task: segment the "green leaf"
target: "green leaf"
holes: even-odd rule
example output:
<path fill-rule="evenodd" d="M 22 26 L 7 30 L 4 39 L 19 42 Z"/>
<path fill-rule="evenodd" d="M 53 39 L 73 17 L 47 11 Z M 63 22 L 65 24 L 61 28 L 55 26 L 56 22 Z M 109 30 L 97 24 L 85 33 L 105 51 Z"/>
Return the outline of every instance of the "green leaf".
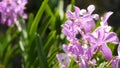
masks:
<path fill-rule="evenodd" d="M 30 28 L 32 25 L 34 17 L 35 16 L 31 13 L 29 16 L 28 23 L 28 33 L 30 30 Z"/>
<path fill-rule="evenodd" d="M 14 31 L 14 33 L 15 34 L 11 34 L 13 31 L 12 32 L 13 28 L 12 26 L 12 28 L 10 27 L 6 33 L 5 37 L 4 38 L 2 44 L 1 42 L 2 47 L 1 45 L 2 51 L 1 49 L 2 54 L 2 58 L 6 58 L 4 57 L 8 47 L 15 39 L 17 39 L 20 33 L 18 30 Z"/>
<path fill-rule="evenodd" d="M 44 0 L 38 11 L 36 16 L 30 28 L 29 35 L 31 38 L 32 40 L 34 38 L 38 25 L 39 22 L 44 11 L 47 4 L 48 0 Z"/>
<path fill-rule="evenodd" d="M 51 46 L 50 46 L 52 41 L 54 40 L 51 40 L 55 37 L 56 31 L 51 31 L 53 32 L 50 32 L 45 42 L 44 47 L 45 51 L 48 51 Z"/>
<path fill-rule="evenodd" d="M 11 65 L 11 62 L 17 54 L 17 52 L 20 50 L 18 48 L 20 47 L 17 45 L 13 46 L 15 47 L 10 46 L 7 48 L 9 48 L 6 52 L 5 54 L 4 61 L 5 68 L 7 68 L 10 63 Z"/>
<path fill-rule="evenodd" d="M 49 24 L 54 22 L 52 21 L 55 21 L 55 18 L 52 11 L 51 10 L 50 6 L 47 4 L 46 7 L 46 11 L 49 16 L 50 14 L 50 19 L 42 24 L 42 25 L 39 30 L 39 33 L 42 38 L 45 33 L 46 29 L 47 29 Z"/>
<path fill-rule="evenodd" d="M 70 64 L 69 63 L 69 68 L 73 68 L 74 62 L 74 58 L 72 58 Z"/>
<path fill-rule="evenodd" d="M 48 15 L 53 16 L 54 16 L 54 15 L 49 5 L 47 3 L 46 8 L 45 10 Z"/>
<path fill-rule="evenodd" d="M 104 62 L 100 64 L 97 68 L 106 68 L 106 64 L 109 62 Z"/>
<path fill-rule="evenodd" d="M 35 40 L 37 48 L 38 55 L 40 66 L 40 68 L 49 68 L 48 65 L 47 61 L 47 57 L 46 57 L 44 52 L 43 47 L 42 41 L 40 36 L 36 35 L 36 39 Z"/>
<path fill-rule="evenodd" d="M 58 9 L 61 21 L 63 19 L 64 15 L 63 6 L 64 8 L 64 1 L 62 0 L 60 0 L 58 7 Z"/>
<path fill-rule="evenodd" d="M 48 22 L 44 22 L 41 27 L 39 31 L 41 31 L 39 33 L 42 38 L 43 36 L 44 35 L 46 30 L 48 26 L 54 19 L 54 17 L 51 17 Z"/>
<path fill-rule="evenodd" d="M 116 30 L 117 35 L 120 35 L 120 28 L 118 28 L 117 32 Z"/>

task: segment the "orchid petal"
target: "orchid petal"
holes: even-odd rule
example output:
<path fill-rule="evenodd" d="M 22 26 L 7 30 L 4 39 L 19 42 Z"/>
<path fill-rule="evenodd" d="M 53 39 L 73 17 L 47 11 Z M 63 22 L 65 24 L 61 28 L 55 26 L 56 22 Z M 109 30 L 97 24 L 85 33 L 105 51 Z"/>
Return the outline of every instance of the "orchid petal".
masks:
<path fill-rule="evenodd" d="M 74 16 L 72 12 L 68 11 L 66 13 L 66 17 L 70 19 L 74 19 Z"/>
<path fill-rule="evenodd" d="M 88 13 L 92 14 L 95 9 L 95 6 L 93 5 L 89 5 L 87 9 L 88 11 Z"/>
<path fill-rule="evenodd" d="M 93 52 L 92 54 L 91 49 L 90 47 L 89 47 L 86 52 L 87 61 L 88 59 L 89 61 L 92 57 Z"/>
<path fill-rule="evenodd" d="M 81 68 L 89 68 L 87 61 L 86 61 L 82 58 L 81 57 L 81 62 L 79 63 L 80 67 Z"/>
<path fill-rule="evenodd" d="M 103 29 L 100 29 L 98 32 L 98 40 L 99 42 L 104 40 L 105 32 Z"/>
<path fill-rule="evenodd" d="M 93 19 L 89 18 L 85 18 L 82 23 L 82 26 L 87 34 L 89 32 L 93 29 L 94 29 L 95 25 L 95 23 Z M 86 21 L 86 19 L 87 19 L 87 20 Z"/>
<path fill-rule="evenodd" d="M 77 44 L 72 44 L 74 45 L 69 45 L 68 48 L 71 53 L 77 55 L 78 56 L 83 55 L 84 51 L 81 45 Z"/>
<path fill-rule="evenodd" d="M 97 14 L 93 14 L 92 17 L 93 18 L 96 20 L 100 19 L 99 18 L 99 15 Z"/>
<path fill-rule="evenodd" d="M 95 51 L 98 46 L 97 45 L 93 45 L 90 47 L 91 53 L 92 54 L 94 54 Z"/>
<path fill-rule="evenodd" d="M 57 54 L 56 56 L 60 64 L 60 68 L 68 68 L 70 61 L 71 61 L 67 54 L 63 53 L 59 53 L 61 54 Z"/>
<path fill-rule="evenodd" d="M 63 51 L 66 53 L 68 53 L 68 46 L 64 44 L 62 46 Z"/>
<path fill-rule="evenodd" d="M 91 42 L 89 43 L 96 44 L 96 42 L 97 42 L 95 37 L 91 34 L 87 34 L 85 37 L 86 41 L 87 40 Z"/>
<path fill-rule="evenodd" d="M 76 17 L 78 18 L 80 14 L 80 9 L 76 6 L 74 6 L 75 14 Z"/>
<path fill-rule="evenodd" d="M 120 68 L 118 67 L 119 65 L 120 60 L 116 57 L 112 60 L 112 68 Z"/>
<path fill-rule="evenodd" d="M 111 12 L 107 12 L 104 16 L 104 17 L 101 18 L 102 22 L 101 21 L 101 25 L 105 26 L 108 25 L 107 21 L 109 18 L 113 13 L 114 12 L 109 11 Z"/>
<path fill-rule="evenodd" d="M 117 51 L 118 51 L 118 55 L 120 58 L 120 43 L 119 43 Z"/>
<path fill-rule="evenodd" d="M 104 56 L 106 60 L 110 60 L 112 57 L 112 53 L 109 47 L 105 44 L 103 44 L 101 50 L 101 51 Z"/>
<path fill-rule="evenodd" d="M 106 42 L 110 42 L 116 44 L 118 44 L 119 40 L 117 36 L 114 32 L 109 32 L 111 33 L 108 33 L 105 40 Z"/>
<path fill-rule="evenodd" d="M 81 9 L 80 14 L 80 15 L 84 15 L 88 12 L 84 9 Z"/>

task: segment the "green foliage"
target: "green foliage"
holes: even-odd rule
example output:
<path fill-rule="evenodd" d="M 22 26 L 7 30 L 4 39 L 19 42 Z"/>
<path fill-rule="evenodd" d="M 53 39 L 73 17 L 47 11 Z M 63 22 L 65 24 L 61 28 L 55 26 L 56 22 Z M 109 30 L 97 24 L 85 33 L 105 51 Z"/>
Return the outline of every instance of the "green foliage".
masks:
<path fill-rule="evenodd" d="M 33 38 L 36 32 L 38 25 L 39 22 L 43 13 L 45 9 L 46 3 L 47 5 L 48 0 L 44 0 L 41 6 L 40 5 L 40 9 L 39 9 L 37 14 L 32 24 L 31 25 L 30 31 L 29 34 L 31 38 Z"/>
<path fill-rule="evenodd" d="M 107 62 L 104 62 L 100 64 L 97 68 L 106 68 L 106 66 Z"/>

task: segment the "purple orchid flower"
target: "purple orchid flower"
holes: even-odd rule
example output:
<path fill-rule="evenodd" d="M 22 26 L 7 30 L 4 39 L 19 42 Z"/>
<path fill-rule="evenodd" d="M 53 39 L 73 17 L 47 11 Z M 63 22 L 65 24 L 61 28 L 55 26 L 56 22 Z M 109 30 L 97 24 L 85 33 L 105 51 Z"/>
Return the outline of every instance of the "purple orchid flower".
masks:
<path fill-rule="evenodd" d="M 13 25 L 17 20 L 18 22 L 18 18 L 21 17 L 25 19 L 27 18 L 27 16 L 24 12 L 25 6 L 27 2 L 27 0 L 3 0 L 0 2 L 0 6 L 1 20 L 2 25 L 3 24 L 7 24 L 9 26 Z"/>
<path fill-rule="evenodd" d="M 115 68 L 120 68 L 120 43 L 119 43 L 117 51 L 118 51 L 118 56 L 115 56 L 113 60 L 112 61 L 112 67 Z"/>
<path fill-rule="evenodd" d="M 109 42 L 111 43 L 118 44 L 119 41 L 117 35 L 113 32 L 109 32 L 111 28 L 109 28 L 107 21 L 110 16 L 113 12 L 109 12 L 105 14 L 104 17 L 100 18 L 102 19 L 101 26 L 96 29 L 92 34 L 88 34 L 87 40 L 89 40 L 91 45 L 93 46 L 93 50 L 97 48 L 98 50 L 99 48 L 100 53 L 101 51 L 107 60 L 108 60 L 112 58 L 112 53 L 108 46 L 105 44 Z"/>
<path fill-rule="evenodd" d="M 68 20 L 61 26 L 63 27 L 62 32 L 63 33 L 67 36 L 67 40 L 72 41 L 77 41 L 78 39 L 77 40 L 76 35 L 78 32 L 76 26 L 77 25 L 74 25 L 72 21 Z"/>
<path fill-rule="evenodd" d="M 100 29 L 98 30 L 92 34 L 88 34 L 87 36 L 87 40 L 90 41 L 91 46 L 94 46 L 94 49 L 98 49 L 101 53 L 102 52 L 106 59 L 109 60 L 112 58 L 112 53 L 108 46 L 107 45 L 108 42 L 116 44 L 118 44 L 119 41 L 117 35 L 113 32 L 106 33 L 103 29 Z"/>
<path fill-rule="evenodd" d="M 90 32 L 93 28 L 94 30 L 95 25 L 94 18 L 96 21 L 99 17 L 99 15 L 97 14 L 92 14 L 95 9 L 95 6 L 94 5 L 90 5 L 87 9 L 88 10 L 82 9 L 80 10 L 79 8 L 75 6 L 74 8 L 75 12 L 71 13 L 73 12 L 67 11 L 66 15 L 68 19 L 73 21 L 74 24 L 78 26 L 82 31 L 83 29 L 85 33 Z M 81 32 L 80 31 L 80 33 L 81 33 Z"/>
<path fill-rule="evenodd" d="M 80 45 L 77 43 L 73 43 L 75 44 L 70 44 L 67 46 L 68 45 L 63 45 L 63 49 L 65 53 L 69 55 L 71 58 L 74 57 L 74 61 L 81 67 L 79 68 L 83 67 L 84 68 L 89 68 L 89 66 L 88 62 L 93 62 L 91 61 L 90 61 L 92 57 L 91 49 L 89 48 L 85 49 Z"/>

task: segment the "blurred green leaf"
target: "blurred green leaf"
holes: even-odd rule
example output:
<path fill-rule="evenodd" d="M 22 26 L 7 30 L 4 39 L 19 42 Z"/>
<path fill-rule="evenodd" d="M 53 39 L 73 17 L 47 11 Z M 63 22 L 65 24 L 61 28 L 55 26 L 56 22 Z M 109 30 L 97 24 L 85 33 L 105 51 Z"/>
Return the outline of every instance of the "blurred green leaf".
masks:
<path fill-rule="evenodd" d="M 48 0 L 44 0 L 38 11 L 37 15 L 36 15 L 34 20 L 30 28 L 29 35 L 31 38 L 32 40 L 34 38 L 38 25 L 39 22 L 43 13 L 45 9 L 45 7 L 47 4 Z"/>
<path fill-rule="evenodd" d="M 11 30 L 8 30 L 5 36 L 3 43 L 1 44 L 2 46 L 1 45 L 2 49 L 1 52 L 2 50 L 2 58 L 5 58 L 2 60 L 6 59 L 5 56 L 6 53 L 9 46 L 16 40 L 17 40 L 18 37 L 20 33 L 18 30 L 13 33 L 15 34 L 11 34 L 12 32 L 12 28 L 9 29 Z"/>
<path fill-rule="evenodd" d="M 117 35 L 120 35 L 120 28 L 118 28 L 117 32 L 116 30 Z"/>
<path fill-rule="evenodd" d="M 72 58 L 69 65 L 69 68 L 73 68 L 74 60 L 73 58 Z"/>
<path fill-rule="evenodd" d="M 53 16 L 55 15 L 53 13 L 52 10 L 48 4 L 46 4 L 46 9 L 45 10 L 48 15 Z"/>
<path fill-rule="evenodd" d="M 64 1 L 62 0 L 60 0 L 58 7 L 59 14 L 60 16 L 61 21 L 62 20 L 64 16 L 64 10 L 63 12 L 64 5 Z"/>
<path fill-rule="evenodd" d="M 9 68 L 7 67 L 11 68 L 7 65 L 11 64 L 11 61 L 14 60 L 14 59 L 18 53 L 19 49 L 18 50 L 19 46 L 17 45 L 13 46 L 15 47 L 10 46 L 8 47 L 9 49 L 8 48 L 5 54 L 4 61 L 3 62 L 5 66 L 5 68 Z"/>
<path fill-rule="evenodd" d="M 46 58 L 43 48 L 44 50 L 42 42 L 41 37 L 37 35 L 35 40 L 36 42 L 37 49 L 38 55 L 40 66 L 40 68 L 49 68 L 48 65 L 47 60 L 47 56 Z"/>
<path fill-rule="evenodd" d="M 55 17 L 51 17 L 48 22 L 43 23 L 43 24 L 40 29 L 39 31 L 41 32 L 39 33 L 42 38 L 43 36 L 44 35 L 46 30 L 48 26 L 52 21 L 54 18 Z"/>
<path fill-rule="evenodd" d="M 97 68 L 106 68 L 106 64 L 109 62 L 104 62 L 100 64 Z"/>
<path fill-rule="evenodd" d="M 28 24 L 28 33 L 30 31 L 30 27 L 31 27 L 34 19 L 34 15 L 32 13 L 29 15 Z"/>
<path fill-rule="evenodd" d="M 47 51 L 48 53 L 49 48 L 50 48 L 52 43 L 50 43 L 54 40 L 51 40 L 55 37 L 56 31 L 51 31 L 48 36 L 44 44 L 44 48 L 46 52 Z"/>
<path fill-rule="evenodd" d="M 44 35 L 47 28 L 50 23 L 54 23 L 52 22 L 56 20 L 55 19 L 53 12 L 52 12 L 50 7 L 47 3 L 46 7 L 46 11 L 47 13 L 50 17 L 50 19 L 48 21 L 44 22 L 40 28 L 39 33 L 42 38 L 43 36 Z"/>

